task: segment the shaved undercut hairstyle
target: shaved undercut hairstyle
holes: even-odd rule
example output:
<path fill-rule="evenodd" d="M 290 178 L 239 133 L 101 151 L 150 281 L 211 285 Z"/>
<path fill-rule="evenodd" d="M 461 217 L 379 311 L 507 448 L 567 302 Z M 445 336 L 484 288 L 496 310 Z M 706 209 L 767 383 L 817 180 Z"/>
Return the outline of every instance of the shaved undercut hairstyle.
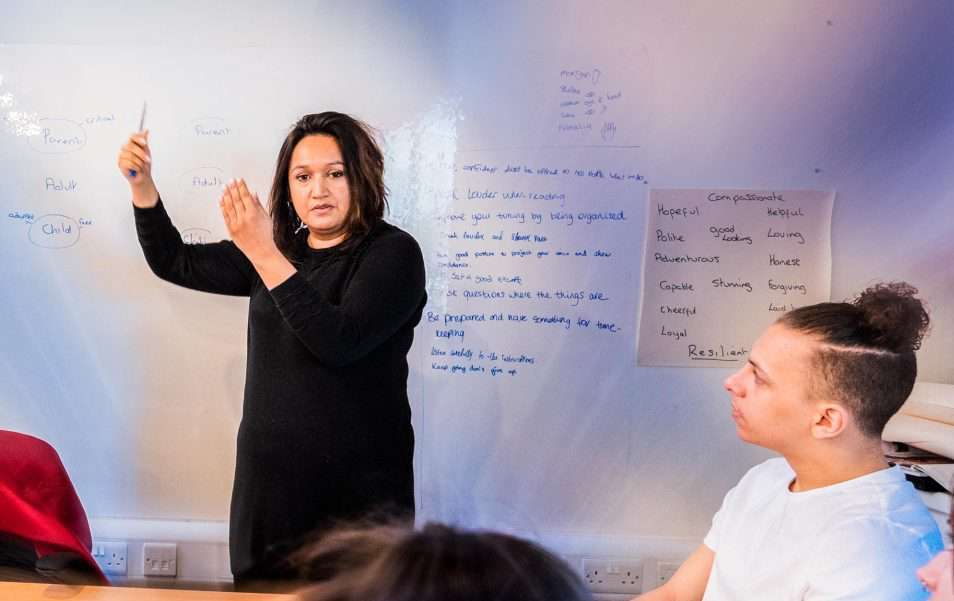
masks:
<path fill-rule="evenodd" d="M 793 330 L 815 337 L 820 343 L 812 359 L 812 375 L 809 392 L 817 398 L 829 398 L 846 406 L 853 415 L 861 431 L 869 437 L 880 437 L 885 424 L 897 412 L 912 390 L 917 374 L 915 353 L 928 329 L 929 317 L 924 305 L 916 296 L 918 290 L 905 282 L 879 283 L 868 288 L 850 302 L 828 302 L 797 308 L 783 315 L 777 322 Z"/>

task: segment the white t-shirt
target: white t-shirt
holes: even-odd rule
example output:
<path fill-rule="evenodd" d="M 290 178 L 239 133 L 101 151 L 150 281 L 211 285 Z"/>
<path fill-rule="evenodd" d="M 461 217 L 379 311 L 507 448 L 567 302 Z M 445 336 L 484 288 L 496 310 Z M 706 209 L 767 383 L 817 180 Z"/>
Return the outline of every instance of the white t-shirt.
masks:
<path fill-rule="evenodd" d="M 819 601 L 823 600 L 892 601 L 914 601 L 928 598 L 914 572 L 943 547 L 938 527 L 913 488 L 896 467 L 818 489 L 794 493 L 788 489 L 795 475 L 785 459 L 775 458 L 752 468 L 726 496 L 703 543 L 716 553 L 703 601 Z"/>

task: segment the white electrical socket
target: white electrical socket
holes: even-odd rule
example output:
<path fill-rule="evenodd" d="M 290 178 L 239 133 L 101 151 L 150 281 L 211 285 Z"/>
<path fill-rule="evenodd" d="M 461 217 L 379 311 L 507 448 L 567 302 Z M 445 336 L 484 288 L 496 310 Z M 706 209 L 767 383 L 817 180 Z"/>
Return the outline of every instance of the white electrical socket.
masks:
<path fill-rule="evenodd" d="M 657 568 L 657 585 L 660 586 L 671 579 L 672 577 L 679 568 L 681 564 L 673 562 L 659 562 Z"/>
<path fill-rule="evenodd" d="M 644 587 L 647 592 L 660 586 L 671 579 L 681 564 L 677 562 L 671 561 L 658 560 L 653 558 L 647 558 L 643 563 L 643 568 L 642 572 Z"/>
<path fill-rule="evenodd" d="M 583 575 L 586 583 L 592 592 L 604 593 L 637 594 L 642 592 L 642 568 L 639 561 L 622 559 L 605 559 L 583 558 Z"/>
<path fill-rule="evenodd" d="M 174 543 L 144 543 L 143 548 L 143 576 L 176 576 L 177 572 L 177 545 Z"/>
<path fill-rule="evenodd" d="M 128 545 L 124 542 L 116 542 L 94 541 L 91 552 L 93 557 L 104 573 L 108 575 L 125 576 L 127 572 Z"/>

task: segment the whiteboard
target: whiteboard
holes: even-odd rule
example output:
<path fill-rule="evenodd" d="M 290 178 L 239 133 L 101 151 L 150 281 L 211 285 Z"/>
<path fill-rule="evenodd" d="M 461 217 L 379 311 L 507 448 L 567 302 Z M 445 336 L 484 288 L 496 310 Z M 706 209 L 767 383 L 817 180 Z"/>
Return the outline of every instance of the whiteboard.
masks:
<path fill-rule="evenodd" d="M 263 193 L 286 128 L 302 113 L 333 108 L 358 115 L 379 128 L 386 157 L 392 221 L 414 233 L 426 254 L 430 300 L 408 361 L 416 437 L 415 472 L 419 517 L 510 530 L 598 547 L 612 537 L 702 537 L 726 490 L 767 453 L 737 441 L 721 383 L 730 370 L 636 366 L 636 341 L 650 188 L 838 190 L 831 223 L 831 298 L 844 300 L 876 280 L 906 279 L 920 288 L 932 311 L 934 328 L 919 355 L 920 376 L 927 381 L 954 382 L 948 358 L 954 351 L 954 250 L 950 232 L 954 178 L 946 159 L 954 154 L 954 81 L 949 78 L 954 8 L 942 4 L 882 5 L 857 0 L 829 6 L 784 2 L 666 3 L 430 3 L 341 6 L 300 2 L 236 3 L 230 14 L 185 3 L 149 7 L 135 24 L 107 1 L 88 11 L 64 6 L 57 21 L 24 2 L 0 27 L 0 239 L 3 360 L 0 364 L 0 426 L 44 436 L 58 448 L 90 515 L 177 519 L 226 519 L 244 370 L 245 302 L 176 289 L 151 276 L 137 246 L 125 183 L 115 169 L 115 154 L 147 99 L 158 183 L 177 226 L 214 239 L 226 234 L 199 181 L 241 174 Z M 23 133 L 36 119 L 58 119 L 62 139 L 83 138 L 82 148 L 45 155 Z M 33 244 L 26 214 L 79 228 L 53 236 L 73 244 L 60 249 Z M 492 276 L 494 290 L 532 290 L 533 298 L 463 298 L 474 282 L 454 276 Z M 455 349 L 485 352 L 483 373 L 450 373 Z M 502 232 L 507 252 L 526 247 L 532 256 L 473 256 Z M 486 322 L 444 322 L 447 314 L 484 313 Z M 449 267 L 458 252 L 470 252 L 471 269 Z M 496 313 L 526 315 L 528 321 L 490 323 Z M 229 130 L 229 135 L 196 137 L 196 129 Z M 492 213 L 478 228 L 470 224 L 475 213 Z M 462 329 L 463 339 L 437 334 Z M 479 229 L 486 239 L 463 238 Z"/>
<path fill-rule="evenodd" d="M 3 427 L 25 430 L 57 443 L 91 515 L 223 519 L 227 515 L 245 370 L 246 300 L 190 292 L 159 281 L 147 268 L 138 247 L 128 187 L 115 166 L 119 147 L 138 125 L 142 102 L 147 99 L 155 179 L 169 211 L 187 243 L 228 238 L 216 202 L 223 182 L 241 175 L 264 197 L 269 188 L 279 146 L 291 125 L 306 111 L 346 105 L 342 91 L 358 86 L 359 64 L 335 64 L 346 73 L 330 91 L 320 79 L 302 82 L 300 72 L 321 68 L 302 50 L 302 60 L 288 61 L 288 50 L 243 49 L 203 50 L 138 49 L 135 57 L 107 46 L 14 46 L 0 47 L 0 67 L 9 110 L 3 127 L 2 240 L 6 280 L 5 300 L 12 317 L 4 323 Z M 388 108 L 346 103 L 370 122 L 391 126 L 381 137 L 389 153 L 392 219 L 415 233 L 427 245 L 426 216 L 410 209 L 410 195 L 440 184 L 441 175 L 427 169 L 438 161 L 408 163 L 401 153 L 431 156 L 435 139 L 444 144 L 444 113 L 436 90 L 425 105 L 414 96 L 391 93 Z M 395 74 L 411 68 L 395 58 Z M 275 89 L 297 91 L 275 100 Z M 398 81 L 382 81 L 383 89 L 398 88 Z M 423 78 L 418 93 L 429 90 Z"/>

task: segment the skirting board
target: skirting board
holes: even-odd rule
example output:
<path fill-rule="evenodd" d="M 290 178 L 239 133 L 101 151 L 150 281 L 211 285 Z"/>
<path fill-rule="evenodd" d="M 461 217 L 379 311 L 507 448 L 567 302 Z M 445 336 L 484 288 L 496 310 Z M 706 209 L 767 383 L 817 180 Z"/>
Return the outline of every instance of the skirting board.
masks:
<path fill-rule="evenodd" d="M 205 583 L 214 585 L 231 580 L 228 551 L 228 523 L 223 521 L 171 520 L 98 517 L 89 519 L 94 540 L 128 542 L 127 578 L 116 578 L 114 582 L 123 584 L 143 581 L 161 586 L 175 585 L 179 581 L 190 584 Z M 647 559 L 681 562 L 701 543 L 700 539 L 668 537 L 649 537 L 553 532 L 534 537 L 518 532 L 510 532 L 515 535 L 530 538 L 566 559 L 576 570 L 582 573 L 582 558 L 587 557 L 614 557 L 640 561 Z M 175 579 L 160 577 L 144 577 L 142 569 L 142 545 L 146 542 L 176 542 L 178 549 L 178 573 Z"/>

